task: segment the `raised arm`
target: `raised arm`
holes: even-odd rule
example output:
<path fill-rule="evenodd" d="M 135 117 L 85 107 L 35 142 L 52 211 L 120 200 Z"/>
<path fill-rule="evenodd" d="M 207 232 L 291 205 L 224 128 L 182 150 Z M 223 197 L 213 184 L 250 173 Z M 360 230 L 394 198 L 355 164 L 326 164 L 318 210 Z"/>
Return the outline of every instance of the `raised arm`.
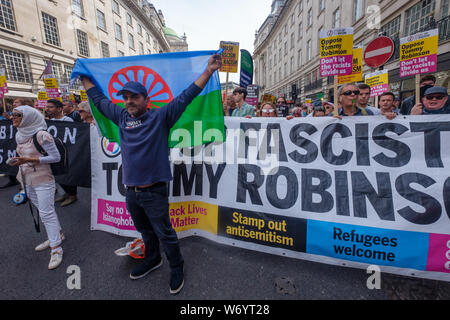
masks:
<path fill-rule="evenodd" d="M 208 61 L 208 65 L 202 74 L 190 87 L 185 90 L 165 107 L 160 110 L 165 113 L 165 117 L 169 128 L 173 126 L 178 120 L 186 109 L 187 106 L 191 103 L 194 98 L 198 96 L 205 87 L 210 79 L 214 72 L 221 68 L 222 64 L 222 58 L 220 54 L 215 54 L 210 57 Z"/>
<path fill-rule="evenodd" d="M 211 56 L 208 62 L 208 65 L 206 69 L 203 73 L 195 83 L 199 88 L 204 89 L 211 76 L 212 76 L 214 72 L 221 68 L 222 64 L 222 59 L 221 55 L 217 54 Z"/>

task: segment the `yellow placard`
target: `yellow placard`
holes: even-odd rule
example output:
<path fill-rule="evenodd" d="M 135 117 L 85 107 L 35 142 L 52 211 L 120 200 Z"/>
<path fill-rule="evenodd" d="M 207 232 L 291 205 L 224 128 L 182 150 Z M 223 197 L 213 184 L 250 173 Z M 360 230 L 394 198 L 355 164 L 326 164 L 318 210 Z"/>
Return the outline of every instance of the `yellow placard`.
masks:
<path fill-rule="evenodd" d="M 88 99 L 87 94 L 85 90 L 80 90 L 80 97 L 81 101 L 88 101 Z"/>
<path fill-rule="evenodd" d="M 388 84 L 388 74 L 386 71 L 386 73 L 369 76 L 365 79 L 365 84 L 370 85 L 368 86 L 373 87 L 381 85 Z"/>
<path fill-rule="evenodd" d="M 338 79 L 338 84 L 342 84 L 355 82 L 359 82 L 363 81 L 363 48 L 355 48 L 357 49 L 353 49 L 353 56 L 352 71 L 353 71 L 351 75 L 343 76 L 339 76 Z"/>
<path fill-rule="evenodd" d="M 43 91 L 39 91 L 38 94 L 37 99 L 40 100 L 49 100 L 47 93 L 48 92 Z"/>
<path fill-rule="evenodd" d="M 218 206 L 203 202 L 193 201 L 188 202 L 170 203 L 169 213 L 170 221 L 176 232 L 180 232 L 193 229 L 197 229 L 212 233 L 212 234 L 217 235 L 218 218 Z"/>
<path fill-rule="evenodd" d="M 48 79 L 43 79 L 45 86 L 46 89 L 57 89 L 58 87 L 57 81 L 56 78 L 46 78 Z"/>
<path fill-rule="evenodd" d="M 416 58 L 432 55 L 436 55 L 438 52 L 438 34 L 432 35 L 428 37 L 401 44 L 400 49 L 400 61 L 404 61 Z M 408 39 L 406 37 L 406 42 Z"/>
<path fill-rule="evenodd" d="M 343 56 L 352 55 L 353 49 L 353 38 L 354 38 L 353 34 L 348 34 L 346 35 L 341 35 L 324 38 L 320 39 L 320 58 L 327 58 L 339 56 Z"/>
<path fill-rule="evenodd" d="M 262 103 L 263 104 L 268 102 L 273 103 L 274 103 L 275 99 L 275 96 L 267 94 L 265 94 L 264 96 L 263 94 Z"/>
<path fill-rule="evenodd" d="M 239 53 L 239 43 L 235 42 L 231 42 L 221 41 L 220 46 L 220 48 L 224 50 L 222 54 L 222 67 L 219 72 L 237 73 L 238 71 Z"/>

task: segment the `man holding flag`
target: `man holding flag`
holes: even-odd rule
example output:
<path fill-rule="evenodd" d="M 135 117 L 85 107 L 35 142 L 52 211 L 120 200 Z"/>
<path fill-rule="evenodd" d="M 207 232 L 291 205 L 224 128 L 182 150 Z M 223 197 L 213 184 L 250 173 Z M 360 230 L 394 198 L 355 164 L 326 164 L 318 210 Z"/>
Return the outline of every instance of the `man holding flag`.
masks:
<path fill-rule="evenodd" d="M 112 103 L 94 83 L 86 76 L 82 75 L 81 80 L 91 100 L 100 113 L 119 127 L 120 140 L 122 159 L 123 183 L 127 186 L 126 199 L 127 209 L 130 213 L 137 231 L 141 233 L 145 246 L 145 257 L 144 262 L 130 273 L 130 279 L 140 279 L 163 264 L 158 243 L 161 241 L 171 269 L 170 286 L 170 294 L 176 294 L 180 292 L 184 284 L 183 258 L 180 249 L 177 235 L 169 220 L 169 208 L 167 184 L 172 178 L 168 156 L 169 152 L 169 132 L 184 112 L 189 104 L 202 92 L 211 77 L 222 66 L 222 57 L 218 54 L 214 54 L 209 58 L 207 67 L 197 80 L 170 102 L 162 108 L 151 109 L 147 108 L 150 102 L 149 91 L 144 85 L 136 81 L 127 82 L 116 95 L 123 97 L 124 108 Z"/>

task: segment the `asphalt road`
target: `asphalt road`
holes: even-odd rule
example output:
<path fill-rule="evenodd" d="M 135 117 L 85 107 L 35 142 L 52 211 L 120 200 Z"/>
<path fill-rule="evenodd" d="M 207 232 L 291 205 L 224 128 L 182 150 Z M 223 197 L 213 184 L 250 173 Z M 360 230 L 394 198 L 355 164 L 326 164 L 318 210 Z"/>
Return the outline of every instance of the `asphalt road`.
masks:
<path fill-rule="evenodd" d="M 166 259 L 162 267 L 141 280 L 130 280 L 128 272 L 140 262 L 129 257 L 118 257 L 113 252 L 131 239 L 97 231 L 90 231 L 90 189 L 79 188 L 79 201 L 66 208 L 56 207 L 67 240 L 63 243 L 64 257 L 62 265 L 54 271 L 48 271 L 49 251 L 37 253 L 33 250 L 35 246 L 45 240 L 45 229 L 39 234 L 35 232 L 28 205 L 15 206 L 10 199 L 19 188 L 0 189 L 0 227 L 3 243 L 0 247 L 0 299 L 5 300 L 167 300 L 175 301 L 192 300 L 369 300 L 396 299 L 450 299 L 450 282 L 426 280 L 383 274 L 381 278 L 381 289 L 369 290 L 366 284 L 368 275 L 365 270 L 340 267 L 282 257 L 223 245 L 198 237 L 181 239 L 181 249 L 185 259 L 185 287 L 178 296 L 169 295 L 169 269 Z M 69 289 L 67 283 L 72 274 L 67 272 L 70 266 L 77 266 L 80 271 L 80 289 Z M 0 176 L 0 185 L 6 184 L 6 178 Z"/>

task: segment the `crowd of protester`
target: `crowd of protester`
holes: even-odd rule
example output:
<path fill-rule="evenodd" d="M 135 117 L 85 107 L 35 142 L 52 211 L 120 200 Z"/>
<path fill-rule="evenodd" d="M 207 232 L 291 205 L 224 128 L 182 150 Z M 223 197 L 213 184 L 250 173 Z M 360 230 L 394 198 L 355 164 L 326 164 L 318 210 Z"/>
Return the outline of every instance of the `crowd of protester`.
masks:
<path fill-rule="evenodd" d="M 1 105 L 1 108 L 3 112 L 0 118 L 0 120 L 13 120 L 14 110 L 21 106 L 28 106 L 33 108 L 43 115 L 44 120 L 62 121 L 69 122 L 75 122 L 94 123 L 93 117 L 88 102 L 83 102 L 78 100 L 74 101 L 68 98 L 64 98 L 60 100 L 56 99 L 51 99 L 47 101 L 47 105 L 43 108 L 39 108 L 37 101 L 27 98 L 15 98 L 11 105 L 7 105 L 6 112 Z M 64 190 L 64 194 L 56 198 L 54 202 L 61 202 L 61 207 L 67 206 L 77 201 L 77 186 L 67 185 L 63 183 L 60 183 L 61 188 Z M 15 176 L 8 176 L 8 182 L 4 185 L 0 187 L 2 189 L 17 185 L 19 185 L 19 182 Z"/>
<path fill-rule="evenodd" d="M 245 102 L 247 91 L 243 88 L 236 88 L 227 98 L 227 102 L 224 106 L 224 116 L 253 118 L 254 117 L 274 117 L 285 118 L 289 120 L 300 117 L 316 117 L 333 116 L 341 119 L 346 116 L 374 116 L 381 115 L 391 120 L 400 115 L 443 114 L 450 114 L 450 103 L 447 88 L 436 86 L 436 78 L 432 75 L 426 75 L 421 78 L 420 85 L 420 103 L 416 104 L 416 99 L 415 95 L 410 96 L 402 101 L 398 96 L 391 92 L 385 92 L 379 96 L 377 105 L 371 105 L 370 101 L 375 99 L 371 97 L 371 87 L 363 83 L 352 83 L 343 85 L 339 88 L 337 106 L 332 101 L 317 100 L 310 103 L 305 103 L 287 104 L 285 97 L 277 97 L 274 103 L 265 101 L 257 106 L 251 106 Z"/>

